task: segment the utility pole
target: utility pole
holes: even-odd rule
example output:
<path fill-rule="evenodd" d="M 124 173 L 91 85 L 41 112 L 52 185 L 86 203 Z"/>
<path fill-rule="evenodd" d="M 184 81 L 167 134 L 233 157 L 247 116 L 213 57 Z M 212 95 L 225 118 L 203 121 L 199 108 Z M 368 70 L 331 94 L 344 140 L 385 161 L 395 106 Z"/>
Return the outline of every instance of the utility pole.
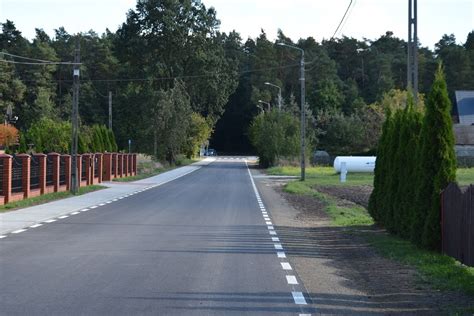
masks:
<path fill-rule="evenodd" d="M 80 76 L 80 39 L 77 35 L 76 41 L 73 74 L 73 85 L 72 120 L 72 143 L 71 154 L 72 158 L 71 183 L 71 192 L 76 195 L 78 191 L 78 184 L 80 180 L 77 172 L 78 170 L 77 166 L 78 164 L 77 158 L 78 146 L 78 137 L 79 109 L 78 111 Z"/>
<path fill-rule="evenodd" d="M 110 90 L 109 93 L 108 97 L 109 103 L 109 129 L 112 130 L 112 93 Z"/>
<path fill-rule="evenodd" d="M 418 47 L 417 24 L 417 0 L 409 0 L 408 3 L 409 4 L 408 11 L 409 18 L 408 19 L 408 44 L 407 77 L 407 89 L 412 91 L 416 104 L 418 100 Z"/>
<path fill-rule="evenodd" d="M 277 43 L 277 45 L 286 47 L 298 50 L 301 54 L 300 68 L 301 76 L 300 74 L 301 96 L 301 163 L 300 161 L 301 167 L 301 181 L 305 181 L 305 152 L 306 148 L 305 139 L 305 119 L 306 115 L 305 94 L 305 69 L 304 50 L 296 46 L 290 45 L 283 43 Z"/>
<path fill-rule="evenodd" d="M 306 148 L 305 139 L 305 119 L 306 115 L 305 94 L 305 67 L 304 54 L 304 50 L 301 49 L 301 70 L 300 68 L 301 75 L 300 79 L 301 91 L 301 148 L 301 181 L 305 181 L 305 152 Z"/>

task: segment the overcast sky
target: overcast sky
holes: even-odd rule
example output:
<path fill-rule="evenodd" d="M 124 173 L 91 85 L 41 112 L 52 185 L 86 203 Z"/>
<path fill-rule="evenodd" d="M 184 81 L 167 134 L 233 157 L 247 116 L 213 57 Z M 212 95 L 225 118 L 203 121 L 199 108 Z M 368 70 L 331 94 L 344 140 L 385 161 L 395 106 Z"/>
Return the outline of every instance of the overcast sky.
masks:
<path fill-rule="evenodd" d="M 221 30 L 228 32 L 232 30 L 238 31 L 244 39 L 257 36 L 263 28 L 270 39 L 275 39 L 279 27 L 289 37 L 295 41 L 302 37 L 312 36 L 318 40 L 331 38 L 350 0 L 202 0 L 205 4 L 216 8 L 218 17 L 221 21 Z M 125 19 L 126 12 L 135 6 L 136 0 L 0 0 L 0 21 L 13 20 L 24 36 L 31 39 L 34 35 L 34 27 L 42 28 L 52 36 L 55 29 L 63 25 L 70 34 L 92 29 L 99 33 L 103 33 L 107 27 L 114 32 Z M 360 39 L 364 38 L 375 39 L 390 29 L 396 36 L 407 39 L 407 14 L 408 0 L 353 0 L 353 5 L 347 20 L 338 36 L 345 35 Z M 419 37 L 422 45 L 432 47 L 446 33 L 455 33 L 458 42 L 464 42 L 468 33 L 474 29 L 474 0 L 418 0 L 419 18 Z"/>

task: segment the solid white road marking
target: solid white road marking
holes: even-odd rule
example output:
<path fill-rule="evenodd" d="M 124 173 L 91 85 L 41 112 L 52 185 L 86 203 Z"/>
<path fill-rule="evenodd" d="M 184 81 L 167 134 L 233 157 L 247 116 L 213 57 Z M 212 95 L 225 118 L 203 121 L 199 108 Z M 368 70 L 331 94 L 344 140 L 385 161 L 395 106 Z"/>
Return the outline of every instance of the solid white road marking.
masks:
<path fill-rule="evenodd" d="M 45 223 L 52 223 L 58 221 L 56 219 L 53 219 L 45 221 Z"/>
<path fill-rule="evenodd" d="M 298 283 L 298 282 L 295 276 L 291 275 L 287 275 L 286 277 L 288 284 L 293 285 L 297 285 Z"/>
<path fill-rule="evenodd" d="M 272 225 L 272 222 L 270 221 L 266 221 L 267 226 L 268 225 Z"/>
<path fill-rule="evenodd" d="M 57 217 L 60 219 L 64 219 L 70 217 L 68 215 L 64 215 L 64 216 Z"/>
<path fill-rule="evenodd" d="M 281 244 L 274 244 L 274 248 L 278 250 L 282 250 L 283 248 Z"/>
<path fill-rule="evenodd" d="M 287 262 L 281 262 L 281 265 L 284 270 L 292 270 L 292 269 L 291 265 Z"/>
<path fill-rule="evenodd" d="M 307 304 L 305 299 L 302 293 L 303 292 L 292 292 L 292 294 L 295 304 L 304 305 L 306 305 Z"/>
<path fill-rule="evenodd" d="M 269 231 L 270 235 L 276 235 L 278 234 L 274 231 L 270 231 L 270 233 Z"/>
<path fill-rule="evenodd" d="M 27 230 L 25 229 L 21 229 L 17 230 L 10 232 L 13 234 L 18 234 L 23 232 Z"/>
<path fill-rule="evenodd" d="M 272 226 L 267 226 L 268 230 L 274 230 L 274 227 Z"/>
<path fill-rule="evenodd" d="M 286 258 L 286 256 L 285 252 L 277 252 L 278 259 L 279 258 Z"/>
<path fill-rule="evenodd" d="M 275 242 L 279 242 L 280 241 L 278 237 L 272 237 L 272 241 Z"/>
<path fill-rule="evenodd" d="M 36 228 L 42 226 L 42 224 L 37 224 L 30 226 L 30 228 Z"/>

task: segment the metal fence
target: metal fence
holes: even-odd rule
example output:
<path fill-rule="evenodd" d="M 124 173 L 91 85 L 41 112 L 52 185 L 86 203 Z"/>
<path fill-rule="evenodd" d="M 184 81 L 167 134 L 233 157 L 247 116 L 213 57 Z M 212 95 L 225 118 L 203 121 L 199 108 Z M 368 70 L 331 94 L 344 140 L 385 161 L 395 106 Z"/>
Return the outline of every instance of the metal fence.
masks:
<path fill-rule="evenodd" d="M 116 168 L 117 168 L 116 160 L 117 162 L 117 155 L 115 154 L 113 154 L 111 159 L 112 163 L 111 173 L 114 177 L 115 176 L 117 172 Z"/>
<path fill-rule="evenodd" d="M 98 178 L 99 176 L 99 157 L 98 155 L 94 155 L 93 163 L 94 173 L 94 178 Z"/>
<path fill-rule="evenodd" d="M 46 160 L 46 186 L 53 186 L 54 184 L 54 159 L 48 156 Z"/>
<path fill-rule="evenodd" d="M 66 185 L 66 158 L 64 157 L 60 157 L 59 162 L 59 185 Z"/>
<path fill-rule="evenodd" d="M 81 157 L 81 181 L 86 181 L 87 179 L 87 168 L 86 157 L 82 156 Z"/>
<path fill-rule="evenodd" d="M 11 189 L 12 193 L 16 193 L 23 192 L 22 183 L 23 168 L 23 164 L 22 159 L 19 158 L 15 156 L 13 156 L 12 161 L 12 185 Z"/>
<path fill-rule="evenodd" d="M 474 185 L 469 186 L 466 190 L 462 191 L 457 184 L 452 183 L 442 192 L 442 251 L 446 254 L 457 259 L 464 264 L 470 266 L 474 266 Z"/>
<path fill-rule="evenodd" d="M 38 158 L 34 156 L 31 156 L 30 167 L 30 190 L 40 189 L 40 163 Z"/>

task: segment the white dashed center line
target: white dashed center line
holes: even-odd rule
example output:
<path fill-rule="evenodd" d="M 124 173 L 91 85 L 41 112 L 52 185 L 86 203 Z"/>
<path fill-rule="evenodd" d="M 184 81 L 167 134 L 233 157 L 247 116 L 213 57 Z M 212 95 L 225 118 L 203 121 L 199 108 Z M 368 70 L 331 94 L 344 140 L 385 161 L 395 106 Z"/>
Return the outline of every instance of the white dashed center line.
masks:
<path fill-rule="evenodd" d="M 36 228 L 42 226 L 42 224 L 37 224 L 30 226 L 30 228 Z"/>
<path fill-rule="evenodd" d="M 283 248 L 281 244 L 274 244 L 275 249 L 280 250 L 284 249 Z"/>
<path fill-rule="evenodd" d="M 277 252 L 278 259 L 279 258 L 286 258 L 286 254 L 283 252 Z"/>
<path fill-rule="evenodd" d="M 70 217 L 68 215 L 64 215 L 64 216 L 57 217 L 60 219 L 64 219 Z"/>
<path fill-rule="evenodd" d="M 58 221 L 55 219 L 52 219 L 45 221 L 45 223 L 52 223 Z"/>

